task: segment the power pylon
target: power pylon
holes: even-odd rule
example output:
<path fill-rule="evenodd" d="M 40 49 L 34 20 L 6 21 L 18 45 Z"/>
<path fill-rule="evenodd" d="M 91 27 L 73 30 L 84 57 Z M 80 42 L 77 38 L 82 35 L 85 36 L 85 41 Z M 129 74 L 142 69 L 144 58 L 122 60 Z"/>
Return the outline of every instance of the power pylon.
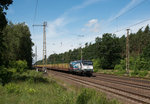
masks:
<path fill-rule="evenodd" d="M 43 22 L 43 24 L 41 25 L 32 25 L 35 26 L 42 26 L 43 28 L 43 68 L 46 73 L 46 67 L 45 66 L 47 65 L 47 61 L 46 50 L 46 30 L 47 22 Z"/>
<path fill-rule="evenodd" d="M 37 72 L 38 72 L 37 63 L 37 46 L 35 46 L 35 67 Z"/>
<path fill-rule="evenodd" d="M 131 29 L 127 29 L 127 33 L 126 42 L 126 71 L 128 75 L 129 73 L 129 30 Z"/>

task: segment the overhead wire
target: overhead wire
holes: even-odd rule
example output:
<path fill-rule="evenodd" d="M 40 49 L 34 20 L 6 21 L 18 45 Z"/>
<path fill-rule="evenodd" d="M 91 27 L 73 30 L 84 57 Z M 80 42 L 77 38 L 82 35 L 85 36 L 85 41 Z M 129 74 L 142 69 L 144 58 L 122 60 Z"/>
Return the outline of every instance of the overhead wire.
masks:
<path fill-rule="evenodd" d="M 37 13 L 38 4 L 38 0 L 36 0 L 35 10 L 33 18 L 33 26 L 35 22 L 36 21 Z M 34 25 L 33 28 L 33 34 L 35 34 L 34 31 L 35 33 L 34 29 Z M 35 47 L 37 47 L 36 40 L 35 41 Z M 36 55 L 35 60 L 36 61 L 37 60 L 37 56 L 38 55 Z M 37 51 L 36 53 L 37 50 L 35 50 L 35 53 L 37 54 Z"/>
<path fill-rule="evenodd" d="M 35 13 L 34 14 L 33 23 L 33 25 L 36 19 L 37 13 L 38 4 L 38 0 L 36 0 Z"/>
<path fill-rule="evenodd" d="M 113 21 L 117 19 L 122 16 L 128 12 L 130 12 L 141 5 L 145 3 L 147 0 L 143 0 L 142 2 L 135 6 L 131 8 L 122 14 L 116 17 L 111 21 Z"/>
<path fill-rule="evenodd" d="M 150 21 L 150 17 L 149 19 L 146 19 L 132 25 L 127 27 L 114 32 L 112 33 L 114 34 L 127 29 L 135 26 L 145 22 Z"/>

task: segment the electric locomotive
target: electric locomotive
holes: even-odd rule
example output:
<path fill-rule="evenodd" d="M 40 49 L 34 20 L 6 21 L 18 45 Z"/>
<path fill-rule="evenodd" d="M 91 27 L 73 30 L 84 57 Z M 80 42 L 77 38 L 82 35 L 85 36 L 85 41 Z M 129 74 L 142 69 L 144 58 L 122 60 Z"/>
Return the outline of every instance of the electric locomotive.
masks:
<path fill-rule="evenodd" d="M 72 73 L 77 73 L 81 74 L 92 75 L 93 71 L 93 62 L 88 60 L 80 60 L 76 61 L 72 61 L 70 62 L 70 66 L 69 71 Z"/>

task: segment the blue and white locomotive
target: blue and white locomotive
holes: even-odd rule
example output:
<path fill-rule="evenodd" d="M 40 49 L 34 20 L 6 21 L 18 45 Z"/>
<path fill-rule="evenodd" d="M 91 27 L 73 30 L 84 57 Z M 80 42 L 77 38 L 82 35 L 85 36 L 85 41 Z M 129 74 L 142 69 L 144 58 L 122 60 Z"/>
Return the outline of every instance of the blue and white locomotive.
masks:
<path fill-rule="evenodd" d="M 72 61 L 70 62 L 70 66 L 69 71 L 72 73 L 77 73 L 89 75 L 92 75 L 93 71 L 93 62 L 92 61 L 84 60 L 79 60 L 77 61 Z"/>

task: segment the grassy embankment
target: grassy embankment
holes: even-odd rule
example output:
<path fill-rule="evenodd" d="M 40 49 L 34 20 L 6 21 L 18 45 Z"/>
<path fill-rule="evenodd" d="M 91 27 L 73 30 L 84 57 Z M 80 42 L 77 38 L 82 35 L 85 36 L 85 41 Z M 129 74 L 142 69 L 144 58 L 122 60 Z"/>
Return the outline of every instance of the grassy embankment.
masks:
<path fill-rule="evenodd" d="M 4 86 L 0 85 L 0 104 L 117 104 L 119 103 L 115 100 L 111 100 L 111 101 L 106 98 L 104 94 L 94 91 L 96 90 L 91 89 L 83 88 L 78 91 L 73 90 L 69 90 L 66 88 L 56 83 L 55 79 L 43 77 L 43 74 L 39 72 L 31 71 L 27 71 L 21 74 L 17 74 L 13 76 L 13 80 Z"/>
<path fill-rule="evenodd" d="M 136 70 L 138 71 L 130 70 L 128 75 L 126 72 L 126 70 L 117 70 L 111 69 L 113 70 L 109 70 L 105 69 L 107 70 L 101 69 L 100 69 L 96 72 L 98 73 L 111 74 L 121 76 L 126 76 L 135 77 L 146 78 L 150 78 L 150 71 L 146 70 Z"/>

